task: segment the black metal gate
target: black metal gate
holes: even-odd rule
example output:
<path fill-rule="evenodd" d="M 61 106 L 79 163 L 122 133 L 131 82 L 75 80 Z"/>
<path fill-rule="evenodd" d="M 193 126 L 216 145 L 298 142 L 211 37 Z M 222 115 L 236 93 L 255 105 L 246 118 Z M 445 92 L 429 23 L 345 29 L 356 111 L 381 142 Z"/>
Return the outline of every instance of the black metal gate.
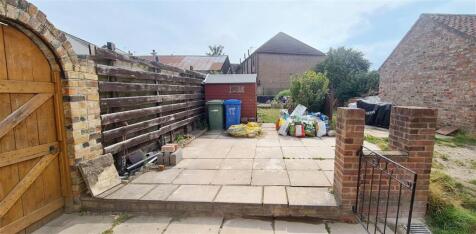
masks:
<path fill-rule="evenodd" d="M 375 151 L 362 147 L 359 154 L 359 164 L 356 202 L 353 210 L 356 214 L 360 222 L 369 233 L 410 233 L 411 224 L 417 177 L 417 174 L 413 171 Z"/>

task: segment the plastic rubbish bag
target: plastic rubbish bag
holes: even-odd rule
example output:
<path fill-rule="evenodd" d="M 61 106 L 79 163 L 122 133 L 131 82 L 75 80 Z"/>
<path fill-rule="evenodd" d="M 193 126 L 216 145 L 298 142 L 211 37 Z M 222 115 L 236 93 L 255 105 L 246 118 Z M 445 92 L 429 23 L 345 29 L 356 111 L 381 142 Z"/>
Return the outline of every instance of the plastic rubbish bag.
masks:
<path fill-rule="evenodd" d="M 317 134 L 318 137 L 322 137 L 322 136 L 326 135 L 327 131 L 326 129 L 326 125 L 325 122 L 321 121 L 318 121 L 318 125 Z"/>
<path fill-rule="evenodd" d="M 283 124 L 287 121 L 285 119 L 281 118 L 279 118 L 276 122 L 276 130 L 280 130 L 278 129 L 283 125 L 285 125 Z"/>
<path fill-rule="evenodd" d="M 295 127 L 294 136 L 299 137 L 305 137 L 305 130 L 303 124 L 299 124 L 295 125 Z"/>
<path fill-rule="evenodd" d="M 292 117 L 296 117 L 303 116 L 307 108 L 304 106 L 300 104 L 293 110 L 293 111 L 290 116 Z"/>
<path fill-rule="evenodd" d="M 311 137 L 315 137 L 316 135 L 316 128 L 314 122 L 309 122 L 311 123 L 306 123 L 304 127 L 305 133 L 305 135 Z"/>
<path fill-rule="evenodd" d="M 286 136 L 288 131 L 289 126 L 291 122 L 290 118 L 288 118 L 280 127 L 278 131 L 278 134 L 284 136 Z"/>
<path fill-rule="evenodd" d="M 261 126 L 258 123 L 254 122 L 250 122 L 246 124 L 232 125 L 228 128 L 227 133 L 231 135 L 231 136 L 240 137 L 248 137 L 252 138 L 257 136 L 261 134 L 262 130 Z"/>

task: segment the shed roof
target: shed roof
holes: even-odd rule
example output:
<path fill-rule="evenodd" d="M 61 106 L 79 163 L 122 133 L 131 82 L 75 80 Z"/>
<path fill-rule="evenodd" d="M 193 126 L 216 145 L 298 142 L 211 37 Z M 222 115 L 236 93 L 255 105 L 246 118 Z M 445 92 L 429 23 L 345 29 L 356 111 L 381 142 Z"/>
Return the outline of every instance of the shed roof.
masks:
<path fill-rule="evenodd" d="M 256 83 L 256 79 L 257 75 L 255 74 L 208 74 L 205 79 L 204 82 L 206 84 L 227 84 L 246 83 Z"/>
<path fill-rule="evenodd" d="M 224 55 L 219 56 L 191 55 L 158 55 L 159 62 L 165 64 L 172 66 L 178 67 L 184 69 L 190 69 L 191 65 L 193 68 L 193 70 L 200 71 L 220 71 L 228 58 L 228 56 Z M 151 61 L 155 61 L 155 57 L 151 55 L 149 56 L 138 56 Z"/>
<path fill-rule="evenodd" d="M 326 55 L 322 52 L 296 39 L 282 32 L 281 31 L 261 46 L 254 52 L 259 53 L 267 53 L 288 54 L 311 55 L 320 56 L 324 56 Z"/>

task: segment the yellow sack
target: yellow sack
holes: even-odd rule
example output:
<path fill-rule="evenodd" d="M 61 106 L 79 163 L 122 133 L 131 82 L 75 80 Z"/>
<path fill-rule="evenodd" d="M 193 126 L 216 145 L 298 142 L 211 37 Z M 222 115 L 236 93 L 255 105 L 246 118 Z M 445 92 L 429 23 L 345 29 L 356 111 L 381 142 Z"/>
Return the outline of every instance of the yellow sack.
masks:
<path fill-rule="evenodd" d="M 260 125 L 258 123 L 254 122 L 250 122 L 247 124 L 231 125 L 226 132 L 232 136 L 239 137 L 254 137 L 261 134 L 262 129 Z"/>

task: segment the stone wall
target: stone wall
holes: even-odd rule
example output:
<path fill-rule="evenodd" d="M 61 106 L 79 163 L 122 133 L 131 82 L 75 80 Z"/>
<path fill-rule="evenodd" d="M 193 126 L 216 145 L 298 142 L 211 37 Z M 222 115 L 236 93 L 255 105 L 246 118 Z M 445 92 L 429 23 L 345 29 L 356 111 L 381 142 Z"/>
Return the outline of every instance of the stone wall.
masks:
<path fill-rule="evenodd" d="M 455 126 L 476 134 L 476 38 L 471 37 L 450 29 L 434 21 L 427 16 L 422 15 L 379 70 L 381 78 L 379 96 L 385 101 L 389 101 L 396 105 L 406 105 L 432 107 L 438 109 L 438 127 L 447 126 Z"/>
<path fill-rule="evenodd" d="M 79 209 L 80 205 L 79 195 L 85 190 L 85 185 L 76 166 L 78 162 L 96 157 L 103 152 L 101 141 L 101 128 L 97 77 L 93 62 L 88 60 L 78 58 L 74 52 L 64 33 L 54 27 L 47 19 L 45 14 L 32 4 L 24 0 L 1 0 L 0 5 L 0 18 L 12 26 L 22 31 L 34 41 L 44 53 L 50 62 L 53 71 L 59 71 L 63 100 L 63 110 L 57 110 L 63 112 L 66 154 L 69 168 L 69 172 L 63 178 L 66 183 L 71 184 L 63 193 L 66 198 L 66 208 L 71 209 Z"/>

